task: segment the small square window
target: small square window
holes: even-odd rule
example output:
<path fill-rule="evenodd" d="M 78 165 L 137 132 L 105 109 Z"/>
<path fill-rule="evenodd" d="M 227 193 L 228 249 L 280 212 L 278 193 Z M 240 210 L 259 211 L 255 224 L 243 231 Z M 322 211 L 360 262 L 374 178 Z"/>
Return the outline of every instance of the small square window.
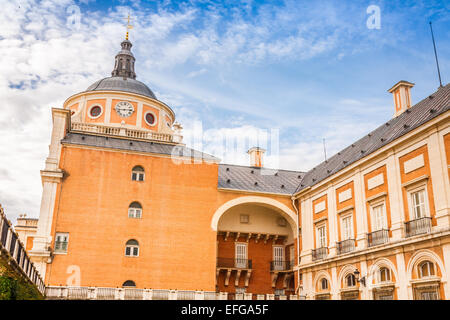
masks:
<path fill-rule="evenodd" d="M 285 218 L 281 217 L 280 217 L 278 218 L 277 219 L 277 225 L 283 227 L 285 227 L 287 224 L 287 222 Z"/>
<path fill-rule="evenodd" d="M 241 214 L 240 217 L 240 223 L 247 224 L 249 223 L 249 215 L 243 214 Z"/>
<path fill-rule="evenodd" d="M 67 233 L 56 233 L 55 236 L 55 246 L 54 251 L 58 253 L 67 253 L 69 234 Z"/>

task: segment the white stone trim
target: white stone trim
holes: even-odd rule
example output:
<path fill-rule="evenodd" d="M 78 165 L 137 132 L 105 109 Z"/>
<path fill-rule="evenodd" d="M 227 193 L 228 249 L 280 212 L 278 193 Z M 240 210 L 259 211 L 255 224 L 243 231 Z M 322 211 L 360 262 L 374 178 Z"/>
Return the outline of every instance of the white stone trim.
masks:
<path fill-rule="evenodd" d="M 250 203 L 267 205 L 275 209 L 286 218 L 290 225 L 293 230 L 293 234 L 294 238 L 298 236 L 298 227 L 296 223 L 296 216 L 293 210 L 292 210 L 282 203 L 278 201 L 269 198 L 257 196 L 243 196 L 231 200 L 223 204 L 217 209 L 213 215 L 211 222 L 211 227 L 213 231 L 217 231 L 220 218 L 226 211 L 233 207 L 241 204 L 245 204 Z"/>
<path fill-rule="evenodd" d="M 373 189 L 379 186 L 384 184 L 384 177 L 383 173 L 381 173 L 367 180 L 368 191 L 369 190 Z"/>
<path fill-rule="evenodd" d="M 404 162 L 403 165 L 405 174 L 409 173 L 425 166 L 424 158 L 423 153 L 422 153 L 417 156 Z"/>

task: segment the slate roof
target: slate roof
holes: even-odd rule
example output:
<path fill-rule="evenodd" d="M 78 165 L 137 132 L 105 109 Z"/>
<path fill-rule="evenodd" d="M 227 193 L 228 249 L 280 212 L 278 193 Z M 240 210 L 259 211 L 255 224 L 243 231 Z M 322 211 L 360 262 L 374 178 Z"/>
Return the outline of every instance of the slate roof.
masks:
<path fill-rule="evenodd" d="M 316 184 L 348 166 L 381 148 L 434 118 L 448 111 L 450 107 L 450 83 L 445 86 L 439 88 L 437 91 L 413 106 L 403 113 L 387 122 L 333 156 L 307 172 L 295 191 L 297 193 L 303 189 Z"/>
<path fill-rule="evenodd" d="M 126 150 L 149 153 L 171 155 L 173 151 L 176 156 L 193 157 L 197 159 L 201 159 L 218 162 L 220 159 L 213 156 L 184 146 L 160 143 L 159 142 L 143 141 L 117 138 L 86 134 L 69 132 L 61 141 L 62 143 L 88 146 L 109 148 L 113 149 Z"/>
<path fill-rule="evenodd" d="M 96 82 L 87 88 L 85 92 L 96 91 L 121 91 L 133 93 L 138 94 L 149 97 L 156 100 L 157 98 L 147 85 L 141 82 L 131 78 L 117 77 L 109 77 L 100 80 Z"/>
<path fill-rule="evenodd" d="M 292 195 L 305 173 L 297 171 L 279 170 L 254 167 L 242 166 L 226 164 L 219 164 L 218 181 L 218 188 L 236 190 L 242 190 L 256 192 L 274 193 L 281 194 Z"/>

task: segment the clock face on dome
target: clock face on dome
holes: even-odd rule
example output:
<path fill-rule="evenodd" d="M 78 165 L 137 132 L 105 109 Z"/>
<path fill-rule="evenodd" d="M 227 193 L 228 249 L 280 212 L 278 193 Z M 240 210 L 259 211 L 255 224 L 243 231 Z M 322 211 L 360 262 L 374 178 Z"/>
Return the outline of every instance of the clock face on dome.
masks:
<path fill-rule="evenodd" d="M 116 104 L 115 107 L 116 112 L 122 117 L 128 117 L 132 115 L 134 111 L 134 108 L 132 104 L 126 101 L 121 101 Z"/>

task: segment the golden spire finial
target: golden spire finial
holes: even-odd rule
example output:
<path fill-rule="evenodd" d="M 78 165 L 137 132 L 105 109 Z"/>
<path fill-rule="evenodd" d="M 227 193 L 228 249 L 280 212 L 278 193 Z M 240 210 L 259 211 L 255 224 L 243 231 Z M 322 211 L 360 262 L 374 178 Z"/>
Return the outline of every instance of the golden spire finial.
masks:
<path fill-rule="evenodd" d="M 126 40 L 129 40 L 129 30 L 133 28 L 134 27 L 130 24 L 131 20 L 132 20 L 134 19 L 130 17 L 130 15 L 129 13 L 127 19 L 126 17 L 127 21 L 127 23 L 126 30 L 127 28 L 126 35 Z"/>

